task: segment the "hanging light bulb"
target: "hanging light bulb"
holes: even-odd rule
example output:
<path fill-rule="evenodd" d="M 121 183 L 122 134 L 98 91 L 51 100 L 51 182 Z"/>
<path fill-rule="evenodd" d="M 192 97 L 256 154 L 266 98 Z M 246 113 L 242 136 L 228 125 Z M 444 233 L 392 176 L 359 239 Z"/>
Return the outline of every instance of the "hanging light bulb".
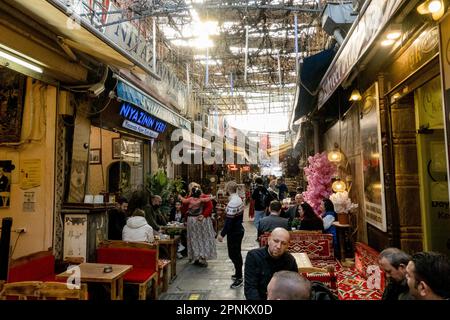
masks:
<path fill-rule="evenodd" d="M 417 10 L 419 14 L 432 14 L 432 18 L 435 20 L 439 20 L 443 15 L 445 11 L 444 4 L 443 6 L 442 0 L 429 0 L 425 1 L 417 7 Z"/>
<path fill-rule="evenodd" d="M 330 151 L 327 156 L 328 156 L 328 160 L 331 162 L 340 162 L 342 158 L 342 154 L 337 150 L 332 150 L 334 151 Z"/>
<path fill-rule="evenodd" d="M 340 179 L 341 178 L 337 178 L 337 180 L 333 182 L 332 186 L 332 190 L 335 192 L 342 192 L 346 191 L 346 186 L 345 182 Z"/>
<path fill-rule="evenodd" d="M 338 163 L 339 162 L 342 160 L 342 154 L 339 150 L 339 146 L 336 142 L 334 145 L 334 149 L 328 153 L 327 157 L 330 162 Z"/>
<path fill-rule="evenodd" d="M 354 89 L 351 94 L 350 99 L 349 97 L 349 101 L 361 101 L 362 99 L 362 97 L 358 89 Z"/>

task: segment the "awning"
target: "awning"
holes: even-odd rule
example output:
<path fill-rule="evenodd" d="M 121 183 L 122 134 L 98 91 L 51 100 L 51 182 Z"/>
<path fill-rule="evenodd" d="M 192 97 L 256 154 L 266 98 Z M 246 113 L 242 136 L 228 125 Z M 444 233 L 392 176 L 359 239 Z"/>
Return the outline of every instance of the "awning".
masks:
<path fill-rule="evenodd" d="M 101 32 L 87 22 L 86 18 L 80 18 L 75 12 L 71 12 L 67 4 L 60 0 L 7 0 L 8 3 L 16 7 L 21 11 L 32 17 L 43 25 L 47 27 L 60 37 L 60 41 L 62 45 L 66 45 L 95 57 L 106 64 L 122 68 L 132 69 L 136 72 L 143 73 L 148 73 L 158 78 L 148 64 L 146 65 L 141 61 L 131 55 L 126 49 L 121 47 L 105 34 Z"/>
<path fill-rule="evenodd" d="M 154 116 L 178 128 L 191 129 L 191 122 L 174 111 L 165 106 L 149 95 L 126 80 L 116 75 L 115 76 L 118 80 L 117 87 L 116 89 L 118 98 L 134 105 Z"/>
<path fill-rule="evenodd" d="M 296 101 L 295 112 L 293 123 L 302 117 L 307 115 L 314 110 L 316 104 L 318 92 L 316 90 L 323 76 L 327 70 L 334 57 L 335 53 L 334 49 L 329 49 L 309 57 L 305 58 L 301 68 L 299 84 L 298 91 L 299 89 L 298 100 Z"/>

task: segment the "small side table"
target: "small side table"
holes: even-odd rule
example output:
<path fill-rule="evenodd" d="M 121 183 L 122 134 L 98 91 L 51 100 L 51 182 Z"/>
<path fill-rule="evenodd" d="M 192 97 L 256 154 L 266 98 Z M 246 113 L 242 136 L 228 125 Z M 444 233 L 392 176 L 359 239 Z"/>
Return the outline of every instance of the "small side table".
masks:
<path fill-rule="evenodd" d="M 351 225 L 349 224 L 340 224 L 340 223 L 336 221 L 332 223 L 336 228 L 338 241 L 339 241 L 340 253 L 340 259 L 341 261 L 345 261 L 345 244 L 346 232 L 350 230 Z"/>

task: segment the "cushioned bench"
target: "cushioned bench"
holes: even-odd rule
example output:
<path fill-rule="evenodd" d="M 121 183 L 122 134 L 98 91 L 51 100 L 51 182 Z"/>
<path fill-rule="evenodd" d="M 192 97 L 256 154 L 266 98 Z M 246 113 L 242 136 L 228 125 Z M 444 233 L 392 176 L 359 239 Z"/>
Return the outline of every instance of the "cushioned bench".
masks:
<path fill-rule="evenodd" d="M 99 247 L 118 248 L 129 248 L 152 249 L 157 250 L 158 254 L 158 288 L 161 293 L 167 291 L 168 289 L 170 277 L 170 270 L 169 268 L 171 264 L 171 260 L 163 259 L 159 259 L 159 247 L 158 243 L 138 242 L 127 241 L 119 240 L 105 240 L 100 243 Z"/>
<path fill-rule="evenodd" d="M 157 289 L 158 275 L 158 255 L 156 249 L 126 248 L 101 247 L 97 249 L 97 262 L 102 263 L 117 264 L 132 265 L 133 269 L 124 275 L 124 283 L 133 284 L 137 284 L 139 288 L 139 300 L 145 300 L 146 298 L 148 282 L 152 282 L 152 296 L 156 299 L 158 295 Z"/>
<path fill-rule="evenodd" d="M 380 300 L 384 291 L 385 283 L 385 276 L 378 264 L 378 251 L 377 251 L 366 244 L 359 242 L 355 242 L 355 266 L 351 268 L 342 268 L 338 274 L 338 297 L 342 300 Z"/>
<path fill-rule="evenodd" d="M 7 282 L 9 283 L 13 282 L 28 281 L 58 281 L 55 278 L 55 258 L 52 251 L 40 251 L 11 261 L 8 273 L 8 277 Z"/>
<path fill-rule="evenodd" d="M 340 269 L 340 263 L 334 258 L 333 239 L 332 234 L 324 234 L 319 232 L 290 231 L 290 241 L 288 251 L 294 253 L 298 253 L 302 252 L 307 253 L 313 267 L 324 270 L 321 272 L 301 272 L 305 277 L 312 281 L 319 281 L 326 284 L 331 290 L 337 293 L 337 282 L 336 271 Z M 266 233 L 260 236 L 260 246 L 264 246 L 267 244 L 270 233 Z"/>

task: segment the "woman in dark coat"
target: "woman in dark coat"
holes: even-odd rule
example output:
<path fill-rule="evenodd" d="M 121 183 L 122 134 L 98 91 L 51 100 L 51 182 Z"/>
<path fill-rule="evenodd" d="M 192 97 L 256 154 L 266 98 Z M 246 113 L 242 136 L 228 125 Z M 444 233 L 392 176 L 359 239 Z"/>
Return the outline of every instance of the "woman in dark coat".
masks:
<path fill-rule="evenodd" d="M 299 208 L 302 212 L 300 215 L 302 217 L 301 219 L 300 230 L 318 230 L 323 231 L 324 229 L 323 222 L 321 218 L 315 214 L 314 210 L 313 209 L 308 203 L 304 202 L 303 202 Z"/>

